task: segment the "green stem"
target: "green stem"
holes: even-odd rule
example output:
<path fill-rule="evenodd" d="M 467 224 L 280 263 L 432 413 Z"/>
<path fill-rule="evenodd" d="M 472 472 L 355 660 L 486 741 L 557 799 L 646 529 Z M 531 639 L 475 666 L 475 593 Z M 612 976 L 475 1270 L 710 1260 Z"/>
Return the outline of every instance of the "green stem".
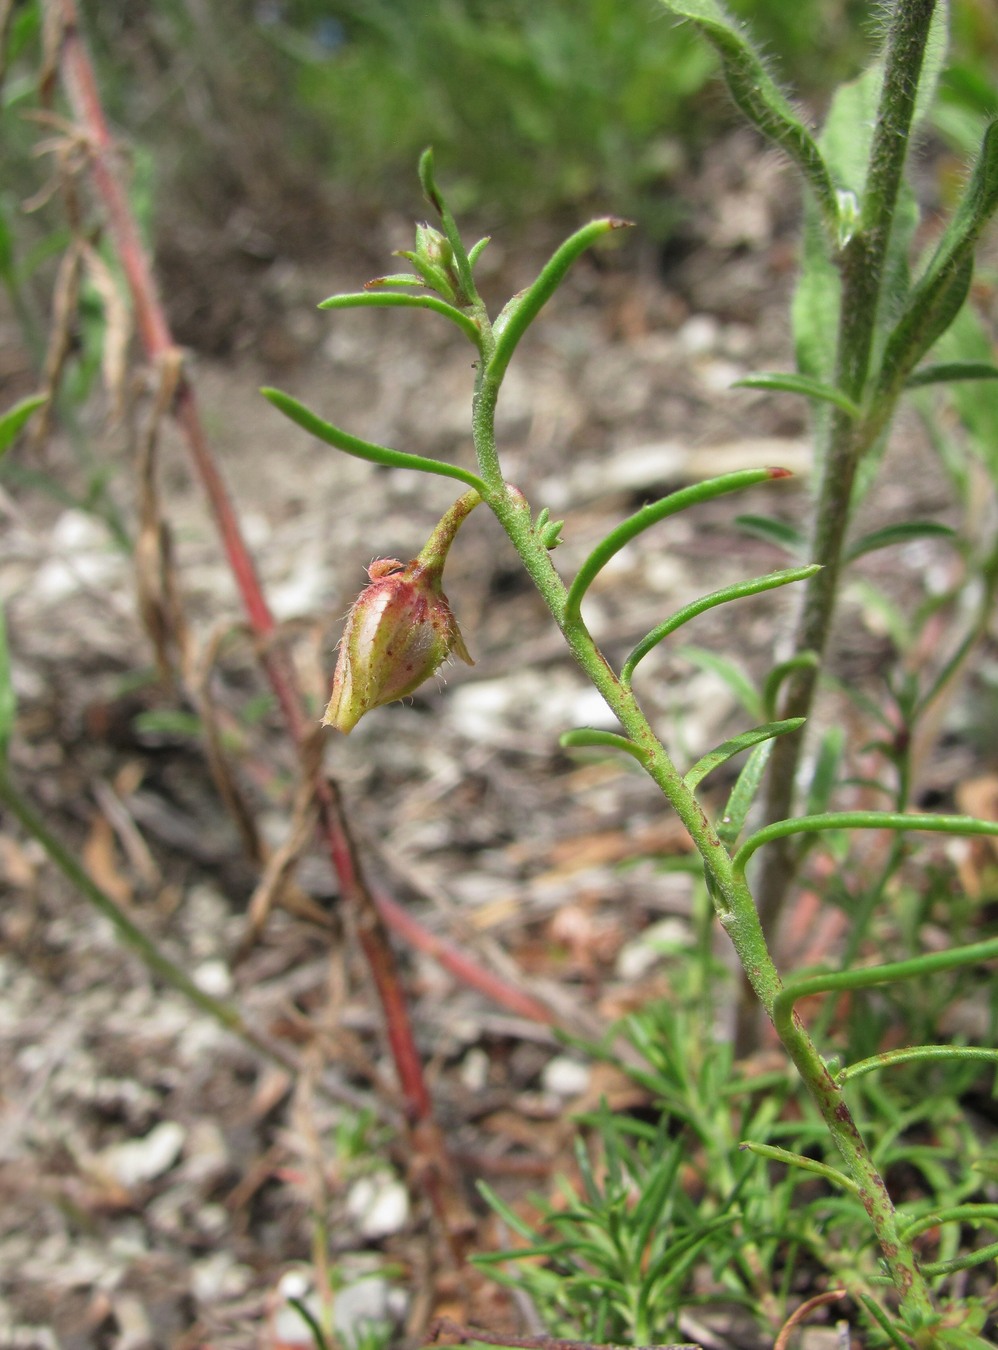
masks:
<path fill-rule="evenodd" d="M 528 504 L 517 490 L 503 484 L 486 497 L 542 595 L 575 658 L 617 718 L 629 741 L 638 749 L 645 768 L 679 816 L 701 856 L 716 912 L 736 951 L 751 986 L 770 1018 L 783 986 L 769 952 L 751 891 L 700 805 L 649 724 L 635 696 L 611 668 L 586 627 L 576 605 L 569 606 L 569 594 L 534 527 Z M 899 1237 L 896 1214 L 885 1185 L 854 1122 L 840 1088 L 798 1018 L 793 1017 L 783 1042 L 817 1105 L 838 1148 L 867 1211 L 903 1303 L 911 1312 L 928 1314 L 932 1307 L 928 1289 L 918 1270 L 912 1250 Z M 494 425 L 483 410 L 495 407 L 495 396 L 486 377 L 476 405 L 474 424 L 476 447 L 483 474 L 490 473 L 495 453 Z"/>
<path fill-rule="evenodd" d="M 859 227 L 838 258 L 842 281 L 835 384 L 850 401 L 861 406 L 867 385 L 878 312 L 881 308 L 886 258 L 928 33 L 936 0 L 899 0 L 894 9 L 888 40 L 881 97 L 873 139 Z M 821 658 L 826 648 L 835 605 L 856 474 L 860 462 L 889 424 L 897 400 L 883 396 L 859 423 L 839 407 L 830 414 L 813 534 L 812 559 L 823 567 L 807 585 L 795 647 L 796 653 L 813 652 Z M 773 822 L 791 815 L 802 740 L 800 733 L 782 738 L 773 751 L 768 782 L 766 817 Z M 792 850 L 785 845 L 770 851 L 758 887 L 760 913 L 766 932 L 774 932 L 795 872 Z M 809 717 L 821 663 L 797 668 L 788 681 L 780 717 Z"/>

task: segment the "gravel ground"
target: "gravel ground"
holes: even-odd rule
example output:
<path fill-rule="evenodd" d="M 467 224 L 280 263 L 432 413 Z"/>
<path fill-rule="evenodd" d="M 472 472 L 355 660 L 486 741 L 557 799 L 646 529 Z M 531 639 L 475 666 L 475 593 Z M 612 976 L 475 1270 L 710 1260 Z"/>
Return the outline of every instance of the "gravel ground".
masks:
<path fill-rule="evenodd" d="M 500 1294 L 447 1274 L 428 1217 L 393 1138 L 399 1109 L 369 980 L 335 910 L 335 882 L 319 850 L 306 849 L 298 873 L 300 912 L 276 911 L 246 950 L 246 909 L 258 876 L 206 766 L 190 704 L 158 676 L 136 612 L 134 567 L 101 518 L 41 492 L 8 486 L 0 558 L 20 706 L 15 772 L 34 803 L 102 885 L 209 994 L 237 998 L 254 1028 L 302 1058 L 299 1080 L 263 1059 L 150 975 L 11 821 L 0 831 L 0 871 L 7 891 L 0 929 L 0 1346 L 18 1350 L 291 1345 L 281 1297 L 306 1288 L 317 1249 L 325 1248 L 343 1286 L 337 1316 L 386 1318 L 414 1334 L 439 1310 L 515 1324 Z M 506 978 L 548 1000 L 567 1029 L 591 1035 L 640 999 L 668 991 L 643 934 L 689 923 L 690 881 L 655 865 L 687 845 L 641 776 L 626 765 L 563 754 L 557 736 L 570 725 L 608 725 L 605 710 L 570 664 L 494 521 L 472 515 L 448 562 L 448 591 L 476 665 L 451 667 L 410 701 L 373 712 L 348 739 L 329 735 L 326 765 L 342 787 L 371 875 L 436 933 L 456 941 Z M 586 612 L 606 652 L 618 655 L 677 605 L 728 581 L 783 565 L 778 551 L 731 528 L 734 513 L 770 512 L 795 521 L 804 509 L 811 463 L 800 401 L 729 387 L 749 370 L 787 368 L 794 207 L 779 163 L 735 135 L 689 188 L 697 248 L 666 265 L 637 249 L 583 261 L 526 342 L 502 399 L 500 425 L 507 476 L 567 523 L 557 561 L 567 575 L 613 522 L 651 496 L 714 472 L 767 463 L 793 468 L 795 480 L 702 507 L 640 537 L 598 579 Z M 378 469 L 317 445 L 280 418 L 255 391 L 276 383 L 360 436 L 467 463 L 470 355 L 428 314 L 316 314 L 315 301 L 378 270 L 355 249 L 336 266 L 307 268 L 277 256 L 256 288 L 267 315 L 225 359 L 193 355 L 203 415 L 275 609 L 318 706 L 327 685 L 339 623 L 373 556 L 413 556 L 454 494 L 443 480 Z M 567 1113 L 614 1085 L 536 1025 L 490 1004 L 410 950 L 403 961 L 439 1115 L 469 1187 L 478 1176 L 541 1187 L 570 1142 Z M 203 661 L 215 646 L 214 697 L 235 774 L 263 839 L 276 848 L 287 838 L 294 764 L 266 708 L 228 574 L 175 432 L 164 432 L 158 477 L 193 647 Z M 743 722 L 728 685 L 672 648 L 647 659 L 642 688 L 680 758 L 692 758 Z M 766 670 L 795 609 L 788 589 L 700 619 L 689 640 Z M 891 464 L 869 512 L 879 521 L 940 512 L 941 484 L 911 425 L 902 424 L 905 458 Z M 92 411 L 82 431 L 94 455 L 112 467 L 108 496 L 134 519 L 133 432 Z M 889 645 L 868 608 L 846 601 L 837 669 L 852 680 L 872 679 Z M 946 552 L 923 542 L 870 561 L 877 582 L 911 595 Z M 486 252 L 485 285 L 498 295 L 524 284 L 539 258 L 505 256 L 499 240 Z M 34 458 L 51 481 L 76 490 L 87 472 L 76 450 L 59 436 Z M 969 748 L 926 765 L 926 787 L 943 797 L 975 767 Z M 381 258 L 408 242 L 408 226 L 389 218 L 365 247 Z M 198 326 L 190 290 L 173 297 L 180 330 Z M 476 1210 L 479 1246 L 500 1237 Z"/>

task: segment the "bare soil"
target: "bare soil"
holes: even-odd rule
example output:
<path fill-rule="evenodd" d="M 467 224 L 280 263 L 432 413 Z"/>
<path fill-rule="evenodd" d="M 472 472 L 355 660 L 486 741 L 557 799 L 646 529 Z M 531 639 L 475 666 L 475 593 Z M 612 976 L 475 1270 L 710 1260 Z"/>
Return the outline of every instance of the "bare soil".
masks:
<path fill-rule="evenodd" d="M 15 773 L 33 802 L 106 890 L 208 991 L 238 1000 L 254 1027 L 301 1056 L 307 1070 L 297 1085 L 150 975 L 10 820 L 0 834 L 0 1254 L 0 1345 L 15 1350 L 290 1345 L 275 1319 L 278 1282 L 289 1270 L 313 1271 L 317 1243 L 347 1286 L 390 1266 L 391 1278 L 366 1281 L 367 1315 L 389 1314 L 411 1338 L 439 1311 L 513 1329 L 521 1314 L 478 1280 L 449 1273 L 422 1198 L 392 1140 L 399 1106 L 371 984 L 337 909 L 335 882 L 319 848 L 307 849 L 296 874 L 302 895 L 327 922 L 277 909 L 246 952 L 247 906 L 259 876 L 208 769 L 190 704 L 157 671 L 135 604 L 135 568 L 98 513 L 59 500 L 54 487 L 83 492 L 89 457 L 111 471 L 102 492 L 135 531 L 135 450 L 148 400 L 122 422 L 88 405 L 76 447 L 63 433 L 18 460 L 46 474 L 53 491 L 7 486 L 0 560 L 19 702 Z M 375 711 L 347 738 L 329 734 L 326 765 L 343 789 L 369 875 L 425 925 L 552 1006 L 565 1030 L 593 1037 L 641 1000 L 669 994 L 662 965 L 635 954 L 650 924 L 688 931 L 692 881 L 658 865 L 688 846 L 649 785 L 629 764 L 561 752 L 558 735 L 573 725 L 608 725 L 606 712 L 573 667 L 495 522 L 476 512 L 451 553 L 447 590 L 476 665 L 456 665 L 406 703 Z M 506 476 L 567 524 L 556 559 L 567 576 L 614 521 L 650 497 L 715 472 L 765 463 L 793 468 L 796 479 L 692 511 L 641 537 L 600 576 L 586 612 L 607 653 L 616 657 L 677 606 L 723 583 L 784 565 L 780 552 L 733 527 L 738 512 L 804 518 L 812 464 L 801 401 L 730 387 L 749 370 L 788 368 L 795 204 L 786 174 L 748 138 L 733 136 L 689 184 L 690 246 L 663 257 L 635 244 L 582 261 L 527 340 L 502 398 L 500 425 Z M 280 385 L 338 424 L 381 443 L 469 463 L 470 350 L 429 314 L 317 313 L 315 302 L 385 269 L 390 251 L 409 243 L 409 224 L 389 217 L 318 264 L 276 254 L 255 265 L 252 286 L 234 286 L 221 262 L 201 267 L 180 235 L 166 258 L 173 317 L 191 356 L 202 413 L 274 607 L 317 708 L 325 698 L 340 620 L 375 556 L 413 557 L 454 494 L 447 482 L 354 461 L 301 435 L 257 394 L 261 383 Z M 400 941 L 399 951 L 438 1112 L 476 1214 L 478 1248 L 505 1240 L 473 1193 L 479 1176 L 517 1196 L 570 1165 L 571 1113 L 623 1085 L 562 1048 L 551 1029 L 496 1007 Z M 259 831 L 272 849 L 287 838 L 295 768 L 243 632 L 237 597 L 176 432 L 164 429 L 157 479 L 194 650 L 211 676 L 226 752 Z M 683 762 L 747 723 L 729 687 L 675 646 L 648 657 L 641 690 Z M 686 639 L 762 673 L 785 648 L 798 599 L 789 588 L 700 618 Z M 880 523 L 915 516 L 954 521 L 945 486 L 912 421 L 904 419 L 867 517 Z M 875 612 L 853 593 L 844 600 L 834 673 L 875 693 L 892 645 Z M 953 565 L 944 545 L 922 543 L 870 557 L 866 575 L 903 601 L 922 596 L 927 576 Z M 957 784 L 988 769 L 979 749 L 954 732 L 922 765 L 922 800 L 948 804 Z M 500 301 L 533 275 L 547 239 L 512 257 L 496 239 L 482 259 L 486 287 Z M 351 1157 L 344 1121 L 360 1107 L 371 1115 L 359 1156 Z M 752 1346 L 756 1333 L 727 1326 L 710 1344 Z M 4 352 L 18 348 L 8 320 Z"/>

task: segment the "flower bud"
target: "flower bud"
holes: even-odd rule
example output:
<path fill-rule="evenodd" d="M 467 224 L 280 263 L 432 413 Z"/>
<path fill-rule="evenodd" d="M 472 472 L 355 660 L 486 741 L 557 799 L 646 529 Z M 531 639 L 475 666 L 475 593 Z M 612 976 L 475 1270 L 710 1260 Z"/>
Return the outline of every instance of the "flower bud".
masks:
<path fill-rule="evenodd" d="M 331 697 L 321 722 L 347 734 L 367 711 L 407 696 L 438 671 L 451 653 L 473 665 L 452 610 L 442 590 L 442 574 L 447 552 L 462 519 L 480 501 L 477 492 L 467 492 L 443 518 L 420 555 L 407 564 L 395 559 L 376 559 L 368 569 L 369 582 L 349 611 L 340 644 Z"/>
<path fill-rule="evenodd" d="M 425 285 L 436 292 L 449 302 L 455 303 L 463 287 L 454 263 L 453 249 L 446 236 L 427 224 L 418 224 L 416 228 L 415 246 L 414 250 L 396 250 L 396 256 L 405 258 L 411 262 Z"/>

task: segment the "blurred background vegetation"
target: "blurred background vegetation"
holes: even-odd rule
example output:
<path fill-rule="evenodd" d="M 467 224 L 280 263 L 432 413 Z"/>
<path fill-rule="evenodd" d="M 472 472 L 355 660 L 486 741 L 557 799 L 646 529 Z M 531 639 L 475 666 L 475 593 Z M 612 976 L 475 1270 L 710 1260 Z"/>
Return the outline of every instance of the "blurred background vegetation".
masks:
<path fill-rule="evenodd" d="M 187 226 L 235 233 L 244 252 L 320 253 L 354 224 L 361 237 L 375 212 L 398 207 L 408 218 L 420 209 L 414 164 L 421 148 L 432 143 L 452 201 L 462 213 L 505 231 L 565 213 L 612 212 L 636 219 L 645 237 L 663 244 L 680 221 L 681 197 L 672 187 L 733 118 L 707 48 L 688 27 L 676 25 L 653 0 L 377 0 L 164 0 L 142 7 L 120 0 L 84 0 L 83 9 L 111 114 L 131 151 L 134 200 L 158 246 Z M 867 0 L 728 0 L 769 50 L 775 72 L 817 116 L 834 83 L 860 67 L 877 37 L 878 6 Z M 37 124 L 17 115 L 36 105 L 42 36 L 38 5 L 21 0 L 9 21 L 0 215 L 0 270 L 24 278 L 43 252 L 57 253 L 62 241 L 41 223 L 34 239 L 26 235 L 22 201 L 38 191 Z M 998 22 L 994 0 L 952 0 L 954 47 L 936 117 L 940 143 L 963 153 L 979 139 L 981 119 L 998 108 Z"/>

